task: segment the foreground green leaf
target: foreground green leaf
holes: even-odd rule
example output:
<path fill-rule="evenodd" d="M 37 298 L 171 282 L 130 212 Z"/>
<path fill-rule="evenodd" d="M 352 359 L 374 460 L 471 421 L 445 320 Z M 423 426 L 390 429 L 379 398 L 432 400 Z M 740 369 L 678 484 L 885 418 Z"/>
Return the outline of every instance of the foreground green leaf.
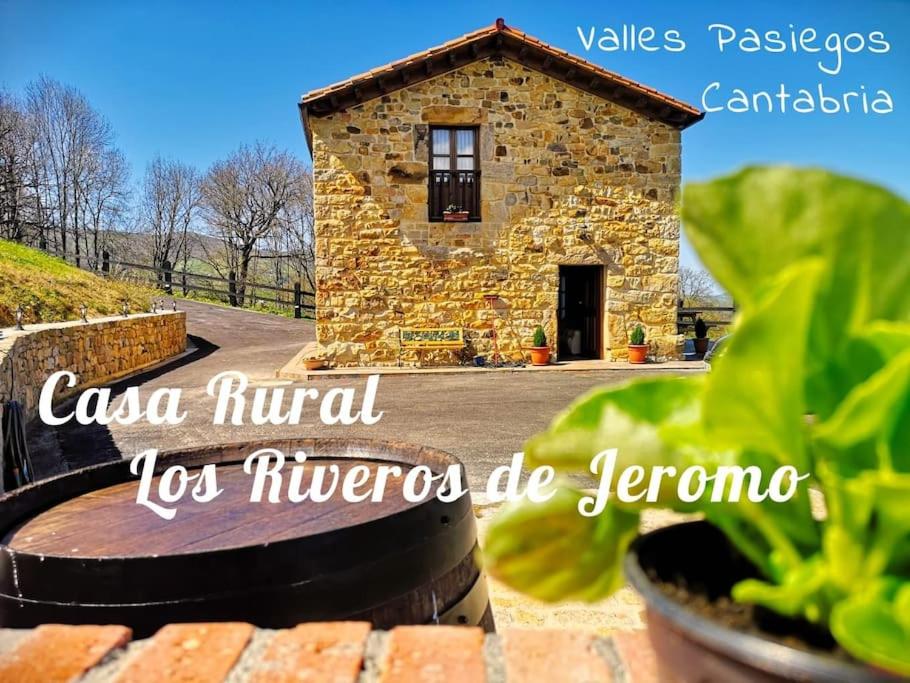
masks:
<path fill-rule="evenodd" d="M 830 623 L 831 631 L 839 643 L 855 657 L 899 674 L 910 676 L 910 630 L 905 610 L 910 604 L 910 583 L 902 583 L 894 579 L 882 579 L 873 588 L 848 598 L 834 608 Z"/>
<path fill-rule="evenodd" d="M 802 372 L 808 350 L 807 345 L 813 298 L 822 272 L 822 263 L 816 259 L 787 267 L 774 280 L 767 297 L 749 316 L 744 318 L 708 380 L 705 393 L 704 419 L 706 427 L 715 444 L 771 453 L 778 462 L 794 464 L 802 473 L 808 469 L 804 440 L 804 420 L 805 406 Z"/>
<path fill-rule="evenodd" d="M 616 471 L 631 465 L 641 465 L 648 473 L 657 466 L 682 468 L 696 457 L 702 460 L 708 457 L 727 461 L 733 454 L 706 455 L 704 450 L 694 451 L 695 446 L 700 443 L 700 405 L 698 400 L 703 390 L 703 378 L 699 376 L 650 378 L 622 385 L 599 388 L 584 395 L 556 417 L 548 430 L 535 436 L 525 444 L 524 452 L 529 468 L 548 464 L 563 472 L 590 473 L 591 459 L 605 449 L 617 449 Z M 660 491 L 660 501 L 673 506 L 675 499 L 675 488 L 669 481 Z"/>
<path fill-rule="evenodd" d="M 910 207 L 906 200 L 878 186 L 822 170 L 779 166 L 747 168 L 736 174 L 705 183 L 686 184 L 681 209 L 686 232 L 704 265 L 745 310 L 760 301 L 770 280 L 782 270 L 807 257 L 823 257 L 830 265 L 832 287 L 854 290 L 838 311 L 826 311 L 826 317 L 842 320 L 852 318 L 898 320 L 910 317 L 910 292 L 905 287 L 910 278 L 910 260 L 898 257 L 910 253 Z"/>
<path fill-rule="evenodd" d="M 604 514 L 593 517 L 582 517 L 577 510 L 583 494 L 579 491 L 560 487 L 547 503 L 538 504 L 525 500 L 507 505 L 490 525 L 484 550 L 487 571 L 505 584 L 543 601 L 572 600 L 595 601 L 605 598 L 621 586 L 623 582 L 621 563 L 626 550 L 638 531 L 639 514 L 608 507 Z"/>

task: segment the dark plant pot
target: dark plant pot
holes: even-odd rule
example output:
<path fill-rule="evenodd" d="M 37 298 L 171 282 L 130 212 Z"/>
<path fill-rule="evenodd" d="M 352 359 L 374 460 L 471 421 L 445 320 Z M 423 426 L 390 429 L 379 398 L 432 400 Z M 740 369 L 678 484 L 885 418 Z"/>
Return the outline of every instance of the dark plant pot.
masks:
<path fill-rule="evenodd" d="M 463 212 L 443 212 L 443 220 L 446 222 L 466 222 L 469 218 L 469 213 L 465 211 Z"/>
<path fill-rule="evenodd" d="M 530 347 L 531 361 L 532 365 L 539 366 L 544 366 L 549 364 L 550 350 L 548 346 L 544 346 L 542 347 Z"/>
<path fill-rule="evenodd" d="M 483 367 L 485 364 L 485 360 L 486 362 L 485 356 L 477 355 L 478 356 L 474 356 L 473 361 L 475 366 L 479 367 Z"/>
<path fill-rule="evenodd" d="M 766 611 L 755 609 L 754 624 L 762 635 L 736 630 L 695 611 L 664 592 L 659 583 L 669 583 L 712 601 L 729 596 L 732 586 L 741 579 L 759 576 L 754 566 L 737 551 L 720 531 L 706 522 L 692 522 L 666 527 L 641 536 L 633 543 L 623 565 L 627 579 L 645 600 L 650 639 L 657 656 L 659 670 L 664 677 L 677 683 L 774 683 L 794 681 L 892 683 L 901 679 L 853 661 L 824 654 L 824 647 L 834 647 L 828 632 L 799 620 L 787 619 Z M 784 639 L 794 642 L 794 638 L 813 643 L 815 650 L 801 649 L 783 644 Z"/>
<path fill-rule="evenodd" d="M 706 337 L 701 338 L 697 337 L 694 340 L 694 344 L 695 352 L 702 355 L 707 353 L 709 345 L 709 339 Z"/>
<path fill-rule="evenodd" d="M 647 344 L 638 345 L 628 344 L 628 352 L 629 362 L 633 364 L 642 364 L 646 362 L 649 348 Z"/>

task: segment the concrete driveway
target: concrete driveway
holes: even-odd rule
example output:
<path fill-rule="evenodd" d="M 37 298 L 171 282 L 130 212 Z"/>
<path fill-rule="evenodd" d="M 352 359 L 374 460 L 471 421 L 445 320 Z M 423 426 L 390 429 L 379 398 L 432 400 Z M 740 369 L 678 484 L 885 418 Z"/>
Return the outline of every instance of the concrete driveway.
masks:
<path fill-rule="evenodd" d="M 113 424 L 108 428 L 67 426 L 58 430 L 55 439 L 69 469 L 117 457 L 130 457 L 147 448 L 166 449 L 267 438 L 319 436 L 350 437 L 402 440 L 431 446 L 453 453 L 465 463 L 472 487 L 483 486 L 492 468 L 510 461 L 512 453 L 521 450 L 524 440 L 547 425 L 554 415 L 573 399 L 594 386 L 664 370 L 617 370 L 577 372 L 506 373 L 402 376 L 382 376 L 375 407 L 385 413 L 376 425 L 326 426 L 320 422 L 317 405 L 305 410 L 303 423 L 293 426 L 212 426 L 213 400 L 204 390 L 211 376 L 225 370 L 239 370 L 250 376 L 251 386 L 291 388 L 304 385 L 274 378 L 276 373 L 306 342 L 314 339 L 313 323 L 181 300 L 177 306 L 187 312 L 188 334 L 199 338 L 200 352 L 164 368 L 119 382 L 118 388 L 140 384 L 143 398 L 158 387 L 182 388 L 182 408 L 190 413 L 182 425 L 163 428 L 142 422 L 127 426 Z M 355 387 L 361 397 L 365 378 L 315 379 L 310 385 L 322 393 L 334 386 Z"/>

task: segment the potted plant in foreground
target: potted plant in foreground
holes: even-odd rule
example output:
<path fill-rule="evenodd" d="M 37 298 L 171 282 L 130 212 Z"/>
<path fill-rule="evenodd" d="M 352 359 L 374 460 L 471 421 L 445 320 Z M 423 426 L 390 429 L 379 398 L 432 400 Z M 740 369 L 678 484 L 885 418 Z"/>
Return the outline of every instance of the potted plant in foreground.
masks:
<path fill-rule="evenodd" d="M 637 324 L 630 335 L 630 341 L 628 347 L 628 354 L 629 362 L 633 364 L 641 364 L 646 362 L 648 349 L 644 330 L 641 324 Z"/>
<path fill-rule="evenodd" d="M 490 526 L 484 551 L 489 572 L 511 586 L 544 600 L 601 600 L 629 580 L 645 599 L 651 636 L 660 667 L 679 681 L 891 681 L 910 676 L 910 270 L 905 266 L 910 247 L 910 204 L 878 186 L 817 170 L 753 168 L 714 182 L 686 187 L 682 202 L 683 222 L 700 258 L 740 305 L 735 330 L 711 373 L 647 378 L 594 390 L 579 399 L 524 446 L 525 462 L 531 467 L 547 464 L 565 472 L 589 472 L 593 455 L 616 448 L 615 473 L 635 464 L 646 474 L 629 488 L 642 494 L 636 503 L 614 495 L 592 516 L 579 515 L 578 504 L 586 494 L 564 480 L 544 505 L 523 500 L 503 510 Z M 701 514 L 704 521 L 678 523 L 637 538 L 640 516 L 647 507 Z M 667 472 L 693 468 L 702 468 L 704 488 L 692 499 Z M 770 488 L 772 474 L 786 466 L 794 470 L 780 481 L 796 493 L 777 501 L 759 495 Z M 736 497 L 730 467 L 749 473 Z M 820 493 L 823 505 L 810 504 L 809 487 Z"/>
<path fill-rule="evenodd" d="M 694 342 L 694 346 L 696 354 L 704 355 L 708 350 L 708 327 L 704 320 L 700 317 L 695 320 L 694 329 L 695 337 Z"/>
<path fill-rule="evenodd" d="M 468 220 L 470 212 L 462 210 L 460 206 L 453 204 L 449 204 L 443 212 L 443 220 L 446 222 L 464 222 Z"/>
<path fill-rule="evenodd" d="M 549 364 L 550 351 L 544 328 L 538 324 L 533 336 L 533 343 L 530 349 L 532 365 L 539 366 L 543 366 Z"/>

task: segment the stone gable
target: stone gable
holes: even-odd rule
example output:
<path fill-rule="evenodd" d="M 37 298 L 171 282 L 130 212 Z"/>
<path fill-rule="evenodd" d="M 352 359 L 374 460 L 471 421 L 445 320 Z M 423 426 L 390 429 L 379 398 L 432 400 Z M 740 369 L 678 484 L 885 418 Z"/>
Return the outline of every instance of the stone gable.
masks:
<path fill-rule="evenodd" d="M 604 267 L 602 358 L 625 359 L 628 330 L 642 322 L 656 358 L 677 356 L 676 314 L 679 225 L 675 205 L 680 179 L 680 131 L 501 57 L 492 57 L 323 118 L 311 118 L 316 216 L 317 337 L 320 343 L 342 351 L 338 365 L 394 364 L 399 360 L 398 327 L 463 327 L 473 353 L 490 353 L 493 316 L 500 350 L 505 356 L 518 355 L 541 323 L 556 351 L 559 265 L 598 265 Z M 480 133 L 481 223 L 428 222 L 428 140 L 430 124 L 478 125 Z M 424 362 L 455 363 L 454 351 L 427 352 Z M 483 293 L 500 295 L 491 312 Z M 415 361 L 414 351 L 401 354 L 403 362 Z"/>

